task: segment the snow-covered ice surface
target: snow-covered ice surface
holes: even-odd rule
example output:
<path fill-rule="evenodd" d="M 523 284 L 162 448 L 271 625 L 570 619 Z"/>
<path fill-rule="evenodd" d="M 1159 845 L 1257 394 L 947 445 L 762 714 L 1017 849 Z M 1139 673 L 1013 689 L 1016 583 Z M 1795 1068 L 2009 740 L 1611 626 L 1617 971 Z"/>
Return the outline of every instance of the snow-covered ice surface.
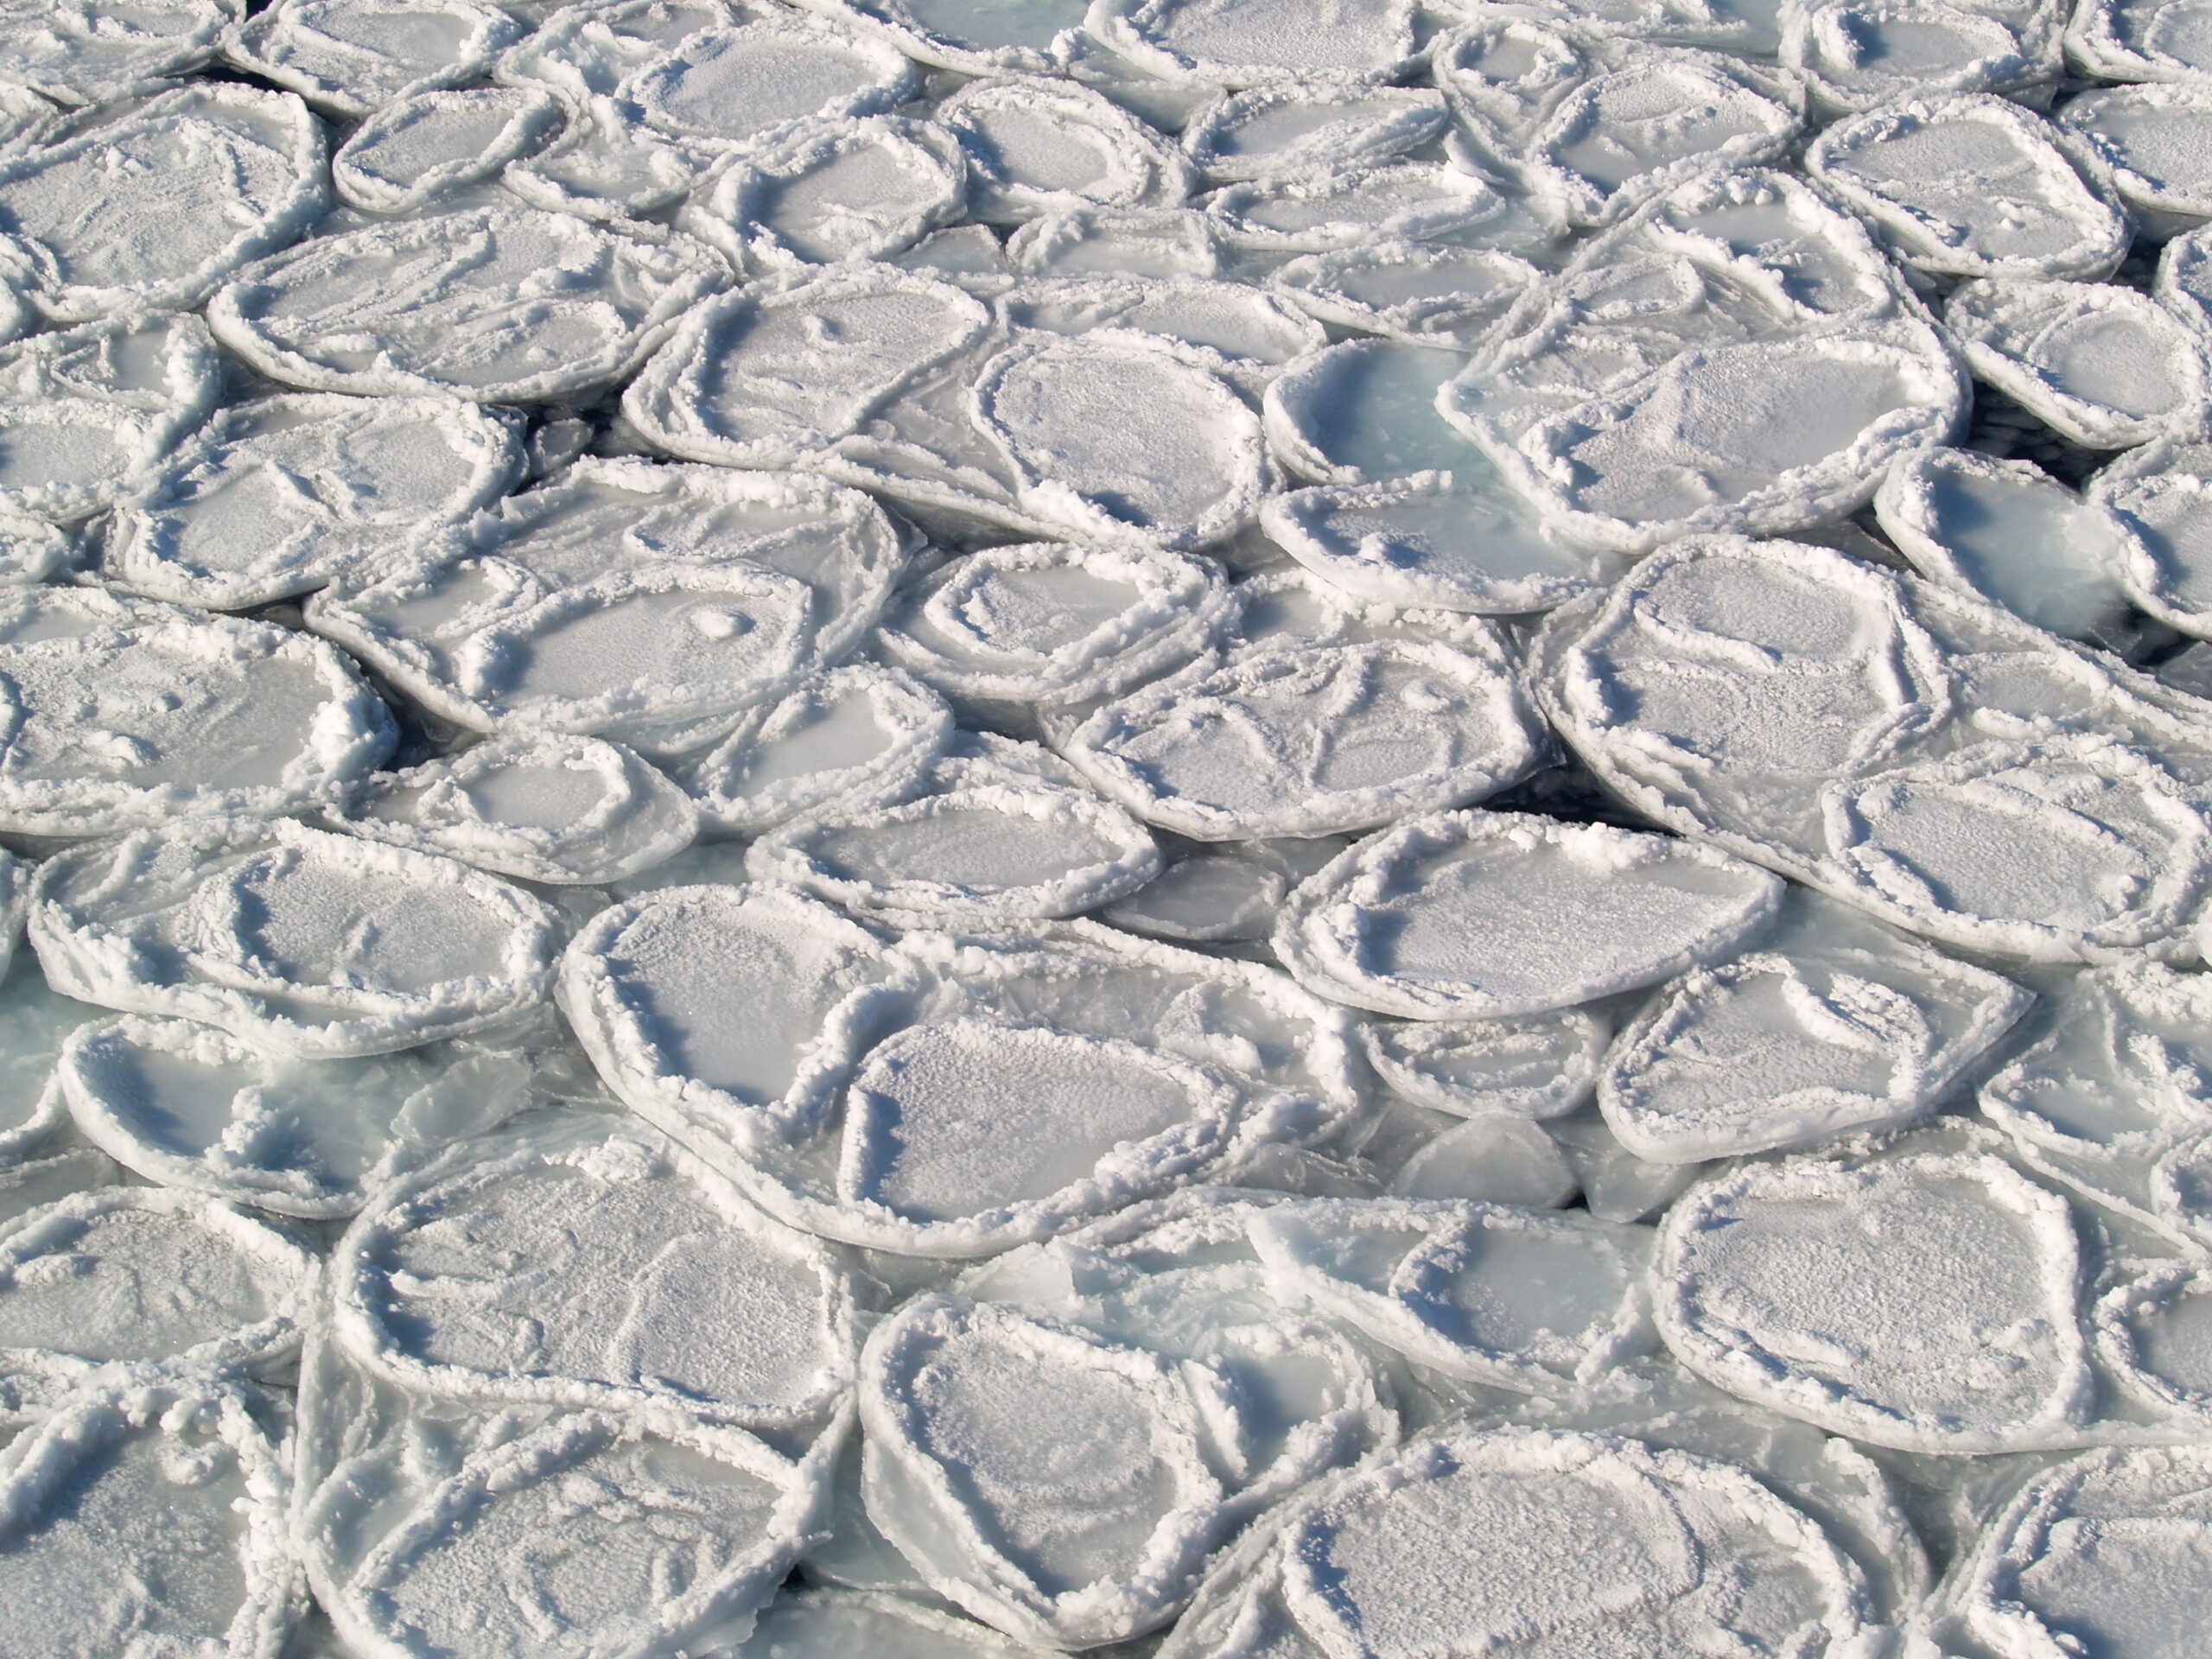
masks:
<path fill-rule="evenodd" d="M 0 0 L 0 1655 L 96 1659 L 2204 1659 L 2212 1541 L 2212 29 L 2188 0 Z"/>

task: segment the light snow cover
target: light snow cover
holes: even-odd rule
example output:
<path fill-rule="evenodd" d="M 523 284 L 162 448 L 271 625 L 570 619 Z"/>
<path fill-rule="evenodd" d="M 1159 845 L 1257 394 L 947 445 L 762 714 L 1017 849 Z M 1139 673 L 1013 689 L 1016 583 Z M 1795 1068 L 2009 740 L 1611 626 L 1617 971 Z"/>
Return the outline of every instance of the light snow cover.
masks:
<path fill-rule="evenodd" d="M 0 1656 L 101 1659 L 2203 1659 L 2212 1591 L 2212 33 L 2202 0 L 0 0 Z"/>

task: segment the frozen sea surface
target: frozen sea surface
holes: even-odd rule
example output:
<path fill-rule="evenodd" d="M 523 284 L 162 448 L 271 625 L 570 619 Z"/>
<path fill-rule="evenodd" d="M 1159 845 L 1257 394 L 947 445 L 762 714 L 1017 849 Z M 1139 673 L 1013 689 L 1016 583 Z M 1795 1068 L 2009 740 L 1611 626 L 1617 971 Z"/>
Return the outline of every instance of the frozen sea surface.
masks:
<path fill-rule="evenodd" d="M 0 0 L 0 1654 L 10 1659 L 2167 1659 L 2212 1651 L 2212 31 L 2192 0 Z"/>

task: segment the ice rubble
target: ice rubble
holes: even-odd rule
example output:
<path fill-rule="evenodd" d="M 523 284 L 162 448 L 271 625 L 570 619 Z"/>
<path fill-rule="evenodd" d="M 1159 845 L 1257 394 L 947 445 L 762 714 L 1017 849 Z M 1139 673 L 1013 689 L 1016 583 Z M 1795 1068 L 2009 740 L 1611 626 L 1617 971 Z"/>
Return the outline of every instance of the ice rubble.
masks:
<path fill-rule="evenodd" d="M 1748 1655 L 1909 1659 L 2194 1655 L 2212 1568 L 2212 50 L 2179 0 L 41 0 L 0 3 L 0 1649 L 99 1659 L 791 1659 L 1096 1651 L 1143 1659 Z"/>

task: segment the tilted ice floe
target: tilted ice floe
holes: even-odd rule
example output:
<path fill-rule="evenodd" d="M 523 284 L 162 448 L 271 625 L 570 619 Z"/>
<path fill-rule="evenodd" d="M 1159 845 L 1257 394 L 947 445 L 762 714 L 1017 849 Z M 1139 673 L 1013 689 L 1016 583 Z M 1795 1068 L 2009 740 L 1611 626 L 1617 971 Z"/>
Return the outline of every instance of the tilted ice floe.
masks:
<path fill-rule="evenodd" d="M 454 861 L 309 828 L 291 820 L 209 817 L 79 846 L 42 863 L 32 893 L 30 933 L 48 978 L 68 995 L 129 1012 L 177 1015 L 219 1027 L 273 1054 L 301 1058 L 346 1058 L 389 1052 L 514 1021 L 542 1002 L 560 929 L 551 908 L 524 892 Z"/>
<path fill-rule="evenodd" d="M 1607 1372 L 1654 1343 L 1643 1289 L 1650 1243 L 1649 1232 L 1576 1217 L 1486 1204 L 1324 1199 L 1276 1206 L 1255 1215 L 1247 1225 L 1255 1247 L 1287 1299 L 1304 1299 L 1417 1363 L 1447 1375 L 1522 1394 L 1605 1388 Z M 1526 1294 L 1531 1283 L 1543 1287 L 1540 1299 Z"/>
<path fill-rule="evenodd" d="M 960 217 L 966 200 L 967 166 L 957 142 L 939 124 L 878 117 L 855 123 L 804 128 L 771 152 L 742 160 L 725 172 L 703 206 L 683 219 L 685 229 L 734 257 L 766 269 L 880 258 L 899 252 Z"/>
<path fill-rule="evenodd" d="M 2209 830 L 2191 793 L 2208 738 L 2202 715 L 2145 677 L 2099 664 L 1993 607 L 1810 546 L 1688 541 L 1648 559 L 1602 599 L 1554 612 L 1532 664 L 1541 700 L 1579 756 L 1642 810 L 1940 942 L 2030 959 L 2075 960 L 2171 938 L 2194 915 Z"/>
<path fill-rule="evenodd" d="M 296 1571 L 285 1537 L 291 1490 L 278 1401 L 267 1394 L 184 1382 L 88 1391 L 27 1428 L 0 1452 L 0 1533 L 12 1567 L 0 1600 L 0 1641 L 64 1659 L 89 1659 L 129 1649 L 265 1655 L 282 1650 L 299 1614 Z"/>
<path fill-rule="evenodd" d="M 1329 1366 L 1328 1350 L 1287 1319 L 1275 1333 L 1230 1326 L 1214 1338 L 1221 1357 L 1175 1351 L 1191 1339 L 1172 1305 L 1150 1306 L 1133 1286 L 1112 1340 L 1077 1325 L 954 1297 L 921 1297 L 878 1328 L 863 1356 L 860 1397 L 866 1445 L 864 1482 L 870 1516 L 919 1567 L 931 1587 L 1002 1630 L 1038 1644 L 1096 1643 L 1142 1633 L 1166 1622 L 1190 1596 L 1210 1555 L 1262 1503 L 1363 1448 L 1386 1415 L 1356 1372 L 1350 1389 L 1319 1376 L 1301 1379 L 1313 1400 L 1283 1452 L 1255 1469 L 1242 1440 L 1263 1435 L 1266 1408 L 1249 1392 L 1269 1346 L 1300 1339 L 1316 1349 L 1308 1372 Z M 1147 1313 L 1169 1330 L 1166 1352 L 1142 1342 Z M 1285 1394 L 1298 1387 L 1287 1372 L 1269 1379 Z M 1261 1364 L 1236 1364 L 1249 1344 Z"/>
<path fill-rule="evenodd" d="M 1262 524 L 1272 539 L 1306 569 L 1353 597 L 1373 603 L 1516 616 L 1549 608 L 1601 582 L 1610 568 L 1604 555 L 1551 537 L 1517 495 L 1483 466 L 1471 467 L 1454 456 L 1454 469 L 1375 484 L 1296 490 L 1270 498 L 1262 509 Z"/>
<path fill-rule="evenodd" d="M 7 735 L 0 743 L 0 826 L 16 834 L 77 838 L 149 826 L 183 816 L 291 812 L 319 803 L 367 772 L 391 752 L 391 715 L 345 657 L 321 643 L 274 626 L 111 594 L 97 588 L 48 587 L 0 589 L 0 705 L 7 709 Z"/>
<path fill-rule="evenodd" d="M 360 656 L 439 716 L 475 730 L 534 729 L 644 738 L 651 747 L 683 748 L 721 737 L 743 710 L 788 693 L 807 674 L 850 651 L 877 618 L 903 562 L 899 537 L 878 506 L 861 494 L 815 480 L 623 461 L 581 461 L 540 487 L 500 502 L 496 513 L 318 594 L 308 607 L 308 626 Z"/>
<path fill-rule="evenodd" d="M 385 1187 L 354 1222 L 332 1256 L 334 1340 L 392 1387 L 443 1396 L 616 1411 L 656 1405 L 764 1433 L 791 1433 L 826 1425 L 850 1382 L 857 1352 L 853 1284 L 826 1247 L 763 1216 L 719 1177 L 620 1117 L 583 1111 L 565 1118 L 537 1113 Z"/>
<path fill-rule="evenodd" d="M 0 13 L 0 76 L 67 105 L 98 105 L 164 86 L 168 78 L 201 67 L 213 55 L 222 33 L 243 16 L 244 7 L 232 0 L 145 0 L 125 7 L 87 0 L 83 3 L 55 6 L 51 0 L 11 0 Z"/>
<path fill-rule="evenodd" d="M 1817 135 L 1805 151 L 1808 172 L 1862 217 L 1906 267 L 1936 275 L 2099 279 L 2111 273 L 2126 251 L 2129 226 L 2102 159 L 2092 147 L 2009 101 L 1986 94 L 1911 99 L 1843 121 Z"/>
<path fill-rule="evenodd" d="M 2212 1420 L 2212 52 L 2188 0 L 0 0 L 0 1649 L 100 1659 L 648 1659 L 1107 1653 L 1121 1659 L 2196 1655 L 2212 1554 L 2201 1451 Z"/>
<path fill-rule="evenodd" d="M 2028 1028 L 2038 1039 L 1984 1083 L 1978 1096 L 1980 1113 L 2008 1135 L 2019 1159 L 2036 1170 L 2183 1243 L 2212 1242 L 2212 1209 L 2193 1174 L 2212 1138 L 2212 1088 L 2206 1081 L 2207 1054 L 2200 1036 L 2204 994 L 2200 979 L 2147 962 L 2088 969 L 2059 989 Z"/>
<path fill-rule="evenodd" d="M 2124 289 L 2068 283 L 1983 281 L 1961 285 L 1946 301 L 1945 321 L 1973 371 L 2070 441 L 2097 450 L 2133 447 L 2193 418 L 2212 384 L 2212 340 L 2152 299 Z"/>
<path fill-rule="evenodd" d="M 1204 841 L 1327 835 L 1370 828 L 1414 810 L 1454 805 L 1490 794 L 1528 772 L 1540 755 L 1516 669 L 1500 638 L 1479 620 L 1446 613 L 1402 612 L 1360 604 L 1326 584 L 1289 573 L 1254 577 L 1235 590 L 1236 613 L 1218 648 L 1178 671 L 1049 730 L 1058 748 L 1091 785 L 1158 827 Z"/>
<path fill-rule="evenodd" d="M 451 757 L 392 773 L 373 774 L 324 815 L 327 823 L 372 840 L 453 858 L 503 874 L 556 886 L 609 883 L 664 861 L 690 842 L 697 832 L 697 813 L 682 790 L 632 753 L 596 739 L 533 734 L 488 740 Z"/>
<path fill-rule="evenodd" d="M 1604 1022 L 1584 1009 L 1493 1020 L 1395 1022 L 1375 1020 L 1364 1022 L 1361 1035 L 1369 1062 L 1389 1090 L 1421 1108 L 1466 1117 L 1506 1115 L 1546 1120 L 1573 1110 L 1588 1098 L 1598 1080 L 1601 1056 L 1611 1034 Z"/>
<path fill-rule="evenodd" d="M 2212 70 L 2212 60 L 2194 32 L 2195 15 L 2184 0 L 2090 0 L 2075 8 L 2064 37 L 2069 62 L 2088 73 L 2122 81 L 2190 83 Z"/>
<path fill-rule="evenodd" d="M 87 1019 L 71 1033 L 54 1070 L 55 1091 L 79 1133 L 144 1179 L 279 1213 L 321 1221 L 350 1216 L 398 1171 L 535 1103 L 541 1079 L 530 1055 L 516 1046 L 466 1039 L 359 1060 L 294 1060 L 267 1053 L 213 1027 L 184 1020 Z"/>
<path fill-rule="evenodd" d="M 1303 884 L 1287 902 L 1274 939 L 1276 954 L 1308 988 L 1358 1007 L 1416 1019 L 1494 1018 L 1547 1012 L 1649 984 L 1732 954 L 1776 912 L 1782 883 L 1701 843 L 1516 813 L 1476 810 L 1411 819 L 1360 842 Z"/>
<path fill-rule="evenodd" d="M 17 1414 L 60 1403 L 75 1386 L 111 1386 L 230 1371 L 277 1377 L 297 1354 L 302 1325 L 321 1267 L 304 1239 L 234 1205 L 181 1191 L 111 1186 L 64 1196 L 17 1217 L 0 1236 L 0 1410 Z"/>
<path fill-rule="evenodd" d="M 1910 1149 L 1870 1159 L 1809 1157 L 1748 1167 L 1694 1190 L 1661 1223 L 1656 1313 L 1668 1345 L 1694 1374 L 1755 1402 L 1877 1446 L 1949 1453 L 2020 1450 L 2075 1445 L 2092 1409 L 2092 1383 L 2075 1306 L 2082 1269 L 2075 1230 L 2065 1203 L 1986 1152 Z"/>
<path fill-rule="evenodd" d="M 1977 0 L 1956 6 L 1940 0 L 1828 0 L 1786 8 L 1781 60 L 1804 77 L 1817 111 L 1859 113 L 1891 100 L 1937 93 L 2008 92 L 2047 80 L 2059 67 L 2063 10 L 2042 0 L 2017 3 Z"/>
<path fill-rule="evenodd" d="M 970 211 L 985 223 L 1019 223 L 1054 210 L 1094 207 L 1173 207 L 1184 200 L 1190 180 L 1183 156 L 1141 121 L 1092 90 L 1055 79 L 1008 79 L 974 81 L 939 104 L 937 117 L 957 139 L 967 157 Z"/>
<path fill-rule="evenodd" d="M 480 73 L 494 53 L 520 35 L 517 21 L 483 0 L 278 0 L 232 29 L 223 47 L 227 60 L 300 93 L 331 116 L 359 118 L 386 103 L 419 91 L 464 83 Z"/>
<path fill-rule="evenodd" d="M 333 183 L 339 196 L 355 207 L 384 213 L 403 213 L 423 207 L 440 197 L 485 180 L 543 145 L 562 125 L 561 105 L 540 88 L 488 88 L 423 91 L 389 104 L 360 124 L 332 157 Z"/>
<path fill-rule="evenodd" d="M 95 1010 L 48 990 L 30 952 L 11 952 L 12 963 L 0 976 L 8 997 L 4 1013 L 0 1013 L 0 1174 L 62 1151 L 56 1131 L 69 1120 L 68 1105 L 56 1075 L 55 1059 L 72 1029 L 95 1014 Z M 5 878 L 12 892 L 10 909 L 19 906 L 28 873 L 17 868 Z"/>
<path fill-rule="evenodd" d="M 855 663 L 809 679 L 781 701 L 751 710 L 728 734 L 709 748 L 684 754 L 673 763 L 676 776 L 708 820 L 737 835 L 757 834 L 840 800 L 885 802 L 907 798 L 919 790 L 953 736 L 952 713 L 939 698 L 901 671 Z"/>
<path fill-rule="evenodd" d="M 230 405 L 164 458 L 158 472 L 135 490 L 105 531 L 100 569 L 114 585 L 155 597 L 215 609 L 242 609 L 308 593 L 357 568 L 398 555 L 419 534 L 486 507 L 516 482 L 524 458 L 516 424 L 460 399 L 421 397 L 355 398 L 329 394 L 293 394 Z"/>
<path fill-rule="evenodd" d="M 221 372 L 212 340 L 199 318 L 183 314 L 140 313 L 31 337 L 0 350 L 0 500 L 6 507 L 67 524 L 92 517 L 150 479 L 157 467 L 206 417 L 219 396 Z"/>
<path fill-rule="evenodd" d="M 747 873 L 756 880 L 794 885 L 857 912 L 895 912 L 913 921 L 972 922 L 1039 921 L 1079 914 L 1137 891 L 1160 872 L 1162 858 L 1150 834 L 1125 810 L 1084 788 L 1077 777 L 1041 750 L 1026 760 L 987 747 L 971 758 L 958 747 L 936 763 L 910 798 L 886 804 L 834 800 L 809 814 L 787 820 L 756 840 L 747 855 Z M 1027 747 L 1000 741 L 1007 751 Z"/>
<path fill-rule="evenodd" d="M 2006 1503 L 1980 1540 L 1948 1599 L 1965 1636 L 2020 1659 L 2053 1659 L 2089 1639 L 2116 1653 L 2181 1653 L 2195 1639 L 2205 1529 L 2212 1521 L 2212 1477 L 2202 1446 L 2094 1452 L 2038 1474 Z"/>
<path fill-rule="evenodd" d="M 741 1638 L 819 1528 L 839 1427 L 796 1456 L 741 1429 L 662 1404 L 618 1411 L 493 1406 L 397 1390 L 357 1366 L 331 1337 L 319 1335 L 303 1367 L 295 1543 L 317 1599 L 347 1645 L 425 1659 L 461 1650 L 510 1659 L 552 1651 L 591 1655 L 726 1647 Z"/>
<path fill-rule="evenodd" d="M 1324 79 L 1310 84 L 1266 83 L 1249 91 L 1224 94 L 1199 111 L 1181 132 L 1181 148 L 1200 175 L 1209 182 L 1283 178 L 1370 163 L 1416 149 L 1445 131 L 1448 111 L 1443 95 L 1429 89 L 1347 85 Z"/>
<path fill-rule="evenodd" d="M 2158 567 L 2132 520 L 2112 511 L 2109 495 L 2087 500 L 2028 461 L 2000 461 L 1971 450 L 1936 447 L 1894 466 L 1875 499 L 1879 527 L 1916 571 L 1937 583 L 1988 600 L 2056 634 L 2094 641 L 2123 626 L 2126 602 L 2139 594 L 2147 600 L 2159 583 Z M 2131 462 L 2114 463 L 2116 475 Z"/>
<path fill-rule="evenodd" d="M 283 384 L 308 390 L 372 394 L 448 393 L 486 402 L 537 402 L 573 397 L 611 386 L 633 370 L 690 304 L 728 282 L 727 269 L 714 253 L 682 238 L 653 244 L 603 230 L 570 215 L 496 206 L 416 221 L 404 219 L 322 238 L 248 267 L 210 300 L 208 318 L 216 335 L 254 368 Z"/>
<path fill-rule="evenodd" d="M 320 126 L 297 99 L 245 86 L 207 84 L 161 93 L 130 110 L 110 112 L 0 160 L 0 260 L 22 266 L 27 297 L 54 321 L 77 321 L 149 308 L 195 308 L 241 264 L 293 241 L 327 206 L 326 144 Z"/>
<path fill-rule="evenodd" d="M 2086 499 L 2115 513 L 2132 537 L 2120 543 L 2125 556 L 2113 568 L 2112 578 L 2137 606 L 2168 626 L 2201 638 L 2212 623 L 2212 572 L 2206 569 L 2206 512 L 2212 503 L 2212 453 L 2202 431 L 2191 429 L 2125 452 L 2083 483 Z"/>
<path fill-rule="evenodd" d="M 2018 1018 L 2031 999 L 2022 987 L 1899 936 L 1851 909 L 1794 889 L 1777 927 L 1756 941 L 1758 947 L 1717 968 L 1700 969 L 1667 987 L 1624 1028 L 1606 1054 L 1598 1096 L 1608 1122 L 1632 1153 L 1661 1162 L 1685 1162 L 1812 1144 L 1845 1131 L 1904 1123 L 1929 1114 L 1961 1075 Z"/>
<path fill-rule="evenodd" d="M 2153 85 L 2095 89 L 2068 101 L 2056 117 L 2062 127 L 2082 136 L 2097 149 L 2112 170 L 2115 188 L 2123 200 L 2152 224 L 2193 227 L 2212 215 L 2212 105 L 2201 86 Z"/>
<path fill-rule="evenodd" d="M 1472 1651 L 1521 1656 L 1585 1650 L 1601 1642 L 1633 1653 L 1691 1652 L 1701 1648 L 1842 1652 L 1875 1622 L 1864 1576 L 1815 1522 L 1743 1469 L 1718 1459 L 1605 1436 L 1450 1424 L 1290 1507 L 1249 1545 L 1224 1557 L 1161 1652 L 1173 1659 L 1266 1651 L 1308 1659 L 1335 1654 Z"/>
<path fill-rule="evenodd" d="M 830 1236 L 911 1254 L 972 1257 L 1064 1231 L 1102 1212 L 1223 1173 L 1268 1145 L 1325 1140 L 1352 1110 L 1348 1021 L 1271 969 L 1200 956 L 1080 924 L 994 943 L 915 932 L 893 948 L 798 892 L 766 886 L 673 889 L 614 907 L 586 928 L 570 947 L 559 997 L 610 1086 L 627 1103 L 728 1173 L 770 1212 Z M 717 1028 L 711 1010 L 741 985 L 755 1013 L 744 1032 Z"/>

